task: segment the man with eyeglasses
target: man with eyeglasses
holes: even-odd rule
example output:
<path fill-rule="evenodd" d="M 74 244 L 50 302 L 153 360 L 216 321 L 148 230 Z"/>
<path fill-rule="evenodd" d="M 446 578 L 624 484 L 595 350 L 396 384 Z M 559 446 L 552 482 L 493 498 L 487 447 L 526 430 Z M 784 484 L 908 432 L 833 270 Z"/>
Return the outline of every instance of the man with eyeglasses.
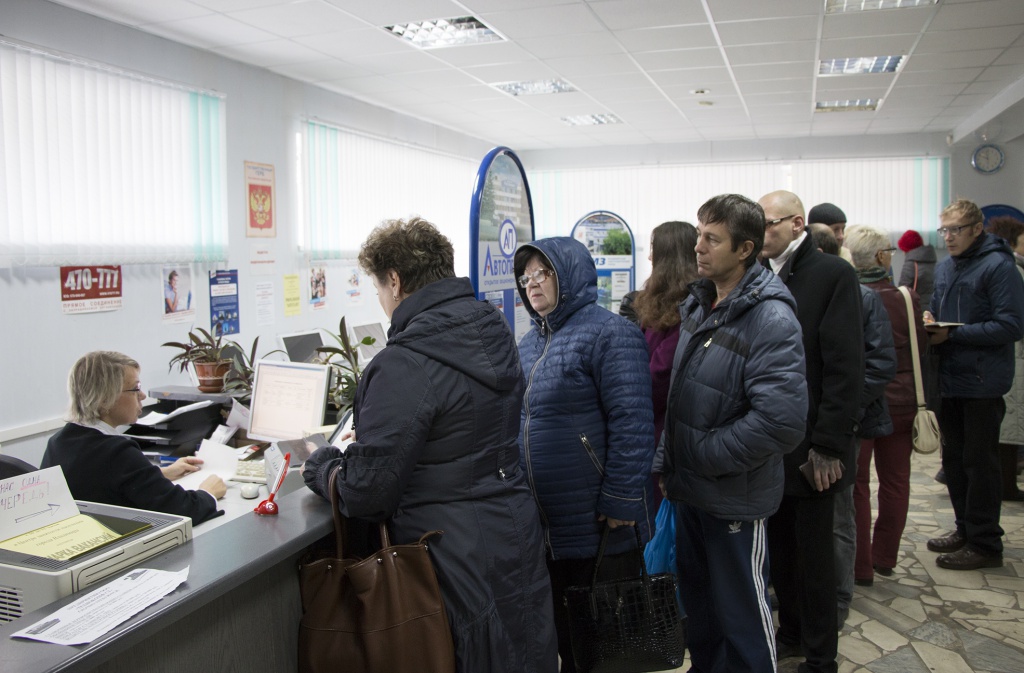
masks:
<path fill-rule="evenodd" d="M 1024 336 L 1024 282 L 1016 270 L 1011 250 L 1005 240 L 984 231 L 983 215 L 978 205 L 961 198 L 942 210 L 938 232 L 951 255 L 937 266 L 930 310 L 924 316 L 932 344 L 936 346 L 940 357 L 939 373 L 941 402 L 938 418 L 943 438 L 942 464 L 955 517 L 955 531 L 928 541 L 928 549 L 940 553 L 936 560 L 937 566 L 956 571 L 1002 566 L 1003 531 L 999 524 L 1001 503 L 1001 475 L 998 449 L 1000 426 L 1006 409 L 1003 397 L 1010 389 L 1014 374 L 1014 343 Z"/>
<path fill-rule="evenodd" d="M 864 346 L 859 283 L 854 268 L 837 257 L 820 252 L 805 227 L 805 212 L 801 200 L 790 191 L 775 191 L 759 199 L 766 218 L 764 247 L 766 264 L 783 281 L 795 299 L 802 332 L 809 402 L 806 433 L 798 447 L 784 457 L 785 486 L 780 509 L 768 520 L 768 541 L 772 580 L 779 603 L 779 629 L 776 635 L 778 659 L 804 655 L 800 671 L 830 673 L 837 671 L 838 625 L 833 537 L 835 493 L 852 486 L 855 479 L 854 451 L 864 374 Z"/>

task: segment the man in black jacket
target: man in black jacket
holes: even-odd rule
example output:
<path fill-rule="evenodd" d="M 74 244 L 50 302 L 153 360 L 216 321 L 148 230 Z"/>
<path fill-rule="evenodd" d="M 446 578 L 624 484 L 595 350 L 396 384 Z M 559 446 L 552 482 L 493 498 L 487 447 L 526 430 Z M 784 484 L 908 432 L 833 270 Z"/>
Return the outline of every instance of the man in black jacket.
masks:
<path fill-rule="evenodd" d="M 807 660 L 799 667 L 800 672 L 835 673 L 838 642 L 833 541 L 834 494 L 855 479 L 854 449 L 864 372 L 864 351 L 860 293 L 855 270 L 841 259 L 821 253 L 805 229 L 805 210 L 799 198 L 789 191 L 775 191 L 759 199 L 766 218 L 764 253 L 766 263 L 784 282 L 797 302 L 797 316 L 802 328 L 810 403 L 805 441 L 785 457 L 785 491 L 779 511 L 768 520 L 768 537 L 772 579 L 779 602 L 780 627 L 777 636 L 778 659 L 803 654 Z"/>

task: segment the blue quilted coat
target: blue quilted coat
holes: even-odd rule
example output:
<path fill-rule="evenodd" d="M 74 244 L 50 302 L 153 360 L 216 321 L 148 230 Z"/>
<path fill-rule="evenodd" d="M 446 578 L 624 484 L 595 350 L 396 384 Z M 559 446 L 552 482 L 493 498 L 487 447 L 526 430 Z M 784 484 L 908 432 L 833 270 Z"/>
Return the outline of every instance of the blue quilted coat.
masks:
<path fill-rule="evenodd" d="M 524 289 L 518 290 L 536 326 L 520 341 L 520 356 L 526 381 L 520 433 L 521 462 L 540 507 L 547 546 L 552 559 L 596 557 L 602 526 L 597 516 L 636 521 L 646 542 L 654 514 L 650 509 L 650 477 L 654 448 L 651 385 L 647 348 L 642 332 L 629 321 L 598 306 L 596 266 L 585 246 L 572 238 L 557 237 L 526 244 L 516 253 L 515 274 L 521 276 L 529 259 L 538 251 L 558 276 L 545 282 L 558 282 L 557 305 L 544 319 L 533 310 Z M 607 554 L 621 553 L 636 547 L 634 531 L 624 526 L 611 532 Z"/>

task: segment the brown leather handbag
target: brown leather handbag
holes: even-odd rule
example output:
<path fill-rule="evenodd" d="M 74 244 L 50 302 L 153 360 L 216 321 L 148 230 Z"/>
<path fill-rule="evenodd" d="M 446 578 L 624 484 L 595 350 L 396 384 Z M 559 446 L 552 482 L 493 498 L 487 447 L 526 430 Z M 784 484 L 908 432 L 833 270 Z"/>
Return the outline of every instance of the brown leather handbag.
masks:
<path fill-rule="evenodd" d="M 364 559 L 345 558 L 343 546 L 346 532 L 345 519 L 339 510 L 335 470 L 330 479 L 331 502 L 334 516 L 336 551 L 333 558 L 316 558 L 314 554 L 303 558 L 299 566 L 299 580 L 303 610 L 298 638 L 298 672 L 303 673 L 323 673 L 343 670 L 352 673 L 453 673 L 455 669 L 454 647 L 447 617 L 426 540 L 442 531 L 426 532 L 416 544 L 391 545 L 386 525 L 380 524 L 382 550 Z"/>

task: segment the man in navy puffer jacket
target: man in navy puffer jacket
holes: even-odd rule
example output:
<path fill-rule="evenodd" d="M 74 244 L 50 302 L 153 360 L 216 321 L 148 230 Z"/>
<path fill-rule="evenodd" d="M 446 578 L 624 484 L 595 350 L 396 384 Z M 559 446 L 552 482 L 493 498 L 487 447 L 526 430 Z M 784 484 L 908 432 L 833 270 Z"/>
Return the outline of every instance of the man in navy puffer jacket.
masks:
<path fill-rule="evenodd" d="M 650 477 L 654 448 L 651 382 L 646 342 L 638 327 L 598 305 L 596 266 L 585 245 L 569 237 L 556 237 L 525 244 L 516 252 L 514 266 L 521 296 L 536 326 L 520 341 L 520 357 L 526 381 L 520 429 L 521 462 L 539 506 L 545 535 L 563 673 L 576 671 L 568 636 L 568 620 L 562 597 L 565 586 L 589 584 L 604 525 L 612 527 L 601 571 L 601 578 L 636 574 L 639 568 L 633 524 L 639 527 L 644 542 L 650 537 Z"/>

